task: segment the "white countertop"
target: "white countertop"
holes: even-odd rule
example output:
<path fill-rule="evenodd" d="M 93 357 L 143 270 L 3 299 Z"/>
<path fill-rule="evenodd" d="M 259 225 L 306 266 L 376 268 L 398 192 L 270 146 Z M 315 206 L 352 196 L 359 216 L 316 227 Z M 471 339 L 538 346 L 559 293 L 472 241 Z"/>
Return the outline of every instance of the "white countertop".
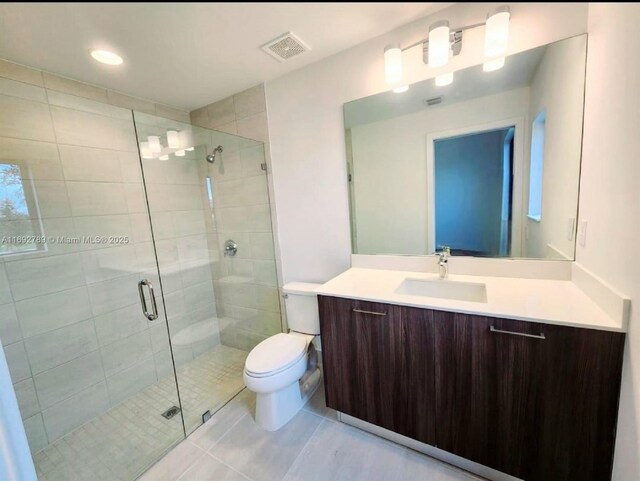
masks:
<path fill-rule="evenodd" d="M 626 332 L 626 325 L 613 319 L 570 280 L 558 280 L 460 275 L 450 275 L 440 282 L 456 281 L 486 284 L 487 302 L 475 302 L 399 294 L 395 291 L 405 279 L 438 279 L 438 274 L 363 268 L 352 268 L 317 288 L 316 292 L 320 295 L 339 297 L 456 312 L 537 322 L 620 332 Z"/>

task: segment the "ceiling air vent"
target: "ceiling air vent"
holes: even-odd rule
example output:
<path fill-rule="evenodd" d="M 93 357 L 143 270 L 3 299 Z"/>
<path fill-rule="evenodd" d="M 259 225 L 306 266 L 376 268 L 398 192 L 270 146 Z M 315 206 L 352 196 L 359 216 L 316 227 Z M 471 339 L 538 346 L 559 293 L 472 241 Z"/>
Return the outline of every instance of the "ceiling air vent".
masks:
<path fill-rule="evenodd" d="M 443 97 L 441 96 L 437 97 L 435 97 L 427 99 L 424 100 L 425 105 L 429 107 L 432 106 L 439 104 L 443 101 Z"/>
<path fill-rule="evenodd" d="M 286 61 L 306 51 L 311 50 L 309 46 L 304 43 L 301 39 L 291 32 L 289 32 L 273 40 L 262 46 L 262 49 L 267 53 L 281 62 Z"/>

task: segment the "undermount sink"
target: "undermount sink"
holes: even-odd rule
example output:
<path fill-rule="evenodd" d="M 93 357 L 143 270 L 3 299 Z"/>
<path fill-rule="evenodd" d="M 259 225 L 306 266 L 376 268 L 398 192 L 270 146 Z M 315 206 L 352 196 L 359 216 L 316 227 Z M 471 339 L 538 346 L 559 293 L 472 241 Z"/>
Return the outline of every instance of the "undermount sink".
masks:
<path fill-rule="evenodd" d="M 487 303 L 487 298 L 486 285 L 483 283 L 478 283 L 455 281 L 447 279 L 428 279 L 406 278 L 398 287 L 394 292 L 398 294 L 446 299 L 453 299 L 462 301 L 479 302 Z"/>

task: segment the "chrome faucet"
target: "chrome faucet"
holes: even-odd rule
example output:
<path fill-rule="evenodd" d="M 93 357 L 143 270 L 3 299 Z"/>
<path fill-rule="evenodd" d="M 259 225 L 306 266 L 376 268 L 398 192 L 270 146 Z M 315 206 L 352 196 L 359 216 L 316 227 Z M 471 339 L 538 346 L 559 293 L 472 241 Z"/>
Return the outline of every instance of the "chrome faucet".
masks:
<path fill-rule="evenodd" d="M 451 254 L 451 250 L 449 246 L 444 245 L 440 247 L 440 250 L 435 252 L 439 257 L 438 265 L 439 267 L 439 275 L 440 279 L 445 279 L 448 275 L 448 259 Z"/>

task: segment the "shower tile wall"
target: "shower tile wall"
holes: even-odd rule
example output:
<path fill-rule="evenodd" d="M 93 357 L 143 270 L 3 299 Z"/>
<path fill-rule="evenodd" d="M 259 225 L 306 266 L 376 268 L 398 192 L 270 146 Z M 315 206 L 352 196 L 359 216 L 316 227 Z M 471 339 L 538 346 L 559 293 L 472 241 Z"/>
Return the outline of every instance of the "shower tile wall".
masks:
<path fill-rule="evenodd" d="M 221 340 L 222 344 L 245 350 L 249 350 L 262 340 L 282 330 L 278 290 L 277 248 L 273 241 L 272 225 L 276 225 L 272 191 L 272 181 L 269 167 L 266 182 L 261 163 L 270 164 L 268 152 L 268 129 L 264 86 L 260 85 L 191 112 L 192 124 L 264 142 L 264 150 L 262 145 L 231 147 L 223 145 L 225 149 L 222 156 L 223 169 L 218 162 L 209 167 L 217 195 L 215 205 L 219 241 L 221 245 L 228 239 L 233 239 L 238 245 L 238 254 L 234 257 L 225 257 L 216 282 L 216 298 L 218 302 L 218 315 L 221 319 Z M 213 146 L 217 145 L 215 132 Z"/>
<path fill-rule="evenodd" d="M 30 444 L 34 453 L 73 429 L 170 373 L 171 362 L 164 323 L 147 323 L 141 315 L 136 283 L 155 267 L 131 112 L 110 104 L 124 105 L 135 100 L 136 107 L 185 121 L 186 113 L 0 60 L 0 165 L 5 186 L 11 183 L 9 167 L 19 165 L 18 182 L 24 191 L 31 220 L 6 221 L 11 214 L 4 202 L 0 207 L 2 236 L 10 234 L 12 226 L 33 226 L 35 233 L 50 236 L 128 236 L 131 242 L 120 245 L 47 243 L 47 249 L 0 256 L 0 333 Z M 177 283 L 172 293 L 181 291 Z"/>

